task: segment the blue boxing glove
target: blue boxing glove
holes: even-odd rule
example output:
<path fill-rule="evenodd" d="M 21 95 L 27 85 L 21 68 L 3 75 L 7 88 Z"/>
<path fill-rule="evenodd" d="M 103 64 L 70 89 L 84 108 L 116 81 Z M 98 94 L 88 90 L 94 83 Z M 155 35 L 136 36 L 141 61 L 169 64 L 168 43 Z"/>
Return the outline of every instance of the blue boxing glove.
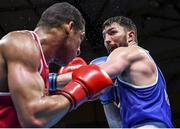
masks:
<path fill-rule="evenodd" d="M 90 62 L 90 64 L 94 64 L 99 65 L 105 62 L 106 62 L 107 58 L 107 56 L 102 56 L 104 57 L 100 57 L 95 59 Z"/>
<path fill-rule="evenodd" d="M 103 105 L 108 104 L 114 102 L 116 97 L 115 94 L 115 87 L 111 87 L 107 89 L 104 94 L 99 97 L 99 99 L 102 105 L 103 103 Z"/>
<path fill-rule="evenodd" d="M 102 105 L 103 104 L 104 105 L 112 102 L 115 101 L 115 97 L 116 99 L 115 94 L 115 87 L 109 87 L 111 88 L 107 88 L 105 92 L 99 97 L 99 99 Z M 105 62 L 106 62 L 107 58 L 107 56 L 102 56 L 104 57 L 100 57 L 95 59 L 90 62 L 90 64 L 94 64 L 99 65 Z"/>

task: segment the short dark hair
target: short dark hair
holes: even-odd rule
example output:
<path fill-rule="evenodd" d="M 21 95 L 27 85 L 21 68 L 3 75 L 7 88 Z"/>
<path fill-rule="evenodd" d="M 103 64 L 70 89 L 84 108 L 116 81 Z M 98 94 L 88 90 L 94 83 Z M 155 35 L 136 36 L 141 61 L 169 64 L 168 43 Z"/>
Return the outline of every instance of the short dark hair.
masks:
<path fill-rule="evenodd" d="M 69 23 L 67 22 L 73 21 L 74 23 L 74 29 L 77 30 L 83 30 L 85 25 L 85 21 L 79 10 L 70 4 L 66 2 L 62 2 L 60 3 L 56 3 L 51 6 L 45 10 L 42 14 L 40 19 L 37 25 L 38 28 L 38 26 L 55 27 L 61 26 L 65 23 Z"/>
<path fill-rule="evenodd" d="M 129 18 L 122 16 L 114 16 L 116 17 L 112 17 L 106 20 L 103 24 L 102 29 L 104 30 L 106 26 L 110 26 L 112 23 L 116 23 L 119 24 L 119 25 L 124 27 L 129 30 L 133 30 L 135 33 L 137 37 L 137 28 L 134 22 Z"/>

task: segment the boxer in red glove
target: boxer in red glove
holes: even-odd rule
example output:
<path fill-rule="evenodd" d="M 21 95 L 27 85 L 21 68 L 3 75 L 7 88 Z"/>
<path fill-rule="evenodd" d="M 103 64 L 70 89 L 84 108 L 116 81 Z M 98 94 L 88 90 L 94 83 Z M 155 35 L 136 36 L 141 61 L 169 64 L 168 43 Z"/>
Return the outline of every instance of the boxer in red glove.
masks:
<path fill-rule="evenodd" d="M 75 7 L 71 5 L 66 2 L 56 3 L 49 7 L 43 12 L 39 21 L 34 30 L 19 30 L 11 32 L 4 36 L 0 41 L 0 110 L 0 128 L 18 128 L 22 127 L 27 128 L 39 127 L 44 128 L 52 127 L 64 117 L 68 111 L 71 105 L 68 99 L 62 95 L 56 95 L 48 96 L 48 78 L 49 70 L 48 65 L 53 62 L 61 66 L 67 65 L 77 54 L 80 50 L 80 46 L 85 34 L 85 23 L 84 19 L 79 11 Z"/>

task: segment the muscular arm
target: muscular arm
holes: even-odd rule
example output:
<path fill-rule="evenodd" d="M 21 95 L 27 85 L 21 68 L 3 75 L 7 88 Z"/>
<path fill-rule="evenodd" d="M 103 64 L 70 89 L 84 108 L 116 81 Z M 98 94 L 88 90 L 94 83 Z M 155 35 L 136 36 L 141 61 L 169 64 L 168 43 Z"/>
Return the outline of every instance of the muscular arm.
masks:
<path fill-rule="evenodd" d="M 48 127 L 52 126 L 64 116 L 68 111 L 70 105 L 68 100 L 63 96 L 59 95 L 49 96 L 43 96 L 44 87 L 44 83 L 38 71 L 38 68 L 40 63 L 40 59 L 39 52 L 35 44 L 28 37 L 20 32 L 14 33 L 7 36 L 5 49 L 4 56 L 6 60 L 8 67 L 8 83 L 11 96 L 17 112 L 18 118 L 20 122 L 23 127 Z"/>
<path fill-rule="evenodd" d="M 155 82 L 157 74 L 156 71 L 156 67 L 153 60 L 149 57 L 145 51 L 137 47 L 122 47 L 115 49 L 108 57 L 107 61 L 101 65 L 99 66 L 103 69 L 109 74 L 112 78 L 117 76 L 122 75 L 123 72 L 126 72 L 127 75 L 125 77 L 123 74 L 123 79 L 127 78 L 125 79 L 127 80 L 123 80 L 133 84 L 138 86 L 149 85 L 153 84 L 153 82 Z"/>
<path fill-rule="evenodd" d="M 127 68 L 131 65 L 132 61 L 132 59 L 130 59 L 128 53 L 129 55 L 128 51 L 125 51 L 126 48 L 118 48 L 114 50 L 108 57 L 107 61 L 99 66 L 106 71 L 109 75 L 110 76 L 113 78 L 119 75 Z"/>
<path fill-rule="evenodd" d="M 122 123 L 120 114 L 118 113 L 120 113 L 119 110 L 118 105 L 114 102 L 110 103 L 107 103 L 109 104 L 103 105 L 103 106 L 107 121 L 108 121 L 108 124 L 110 128 L 121 128 L 122 127 Z"/>

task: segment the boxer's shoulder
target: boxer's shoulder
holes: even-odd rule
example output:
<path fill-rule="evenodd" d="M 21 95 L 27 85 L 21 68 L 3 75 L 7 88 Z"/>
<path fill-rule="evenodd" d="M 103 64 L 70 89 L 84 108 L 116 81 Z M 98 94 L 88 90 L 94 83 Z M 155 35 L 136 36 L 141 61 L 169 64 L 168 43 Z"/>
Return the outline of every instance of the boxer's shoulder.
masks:
<path fill-rule="evenodd" d="M 31 31 L 13 31 L 11 32 L 10 32 L 3 37 L 0 41 L 0 47 L 4 47 L 4 49 L 17 48 L 21 49 L 19 48 L 21 48 L 27 51 L 27 50 L 31 49 L 32 51 L 32 48 L 37 48 L 37 45 L 34 43 L 32 43 L 37 41 L 33 40 L 33 37 L 31 33 L 29 32 Z"/>
<path fill-rule="evenodd" d="M 32 33 L 31 35 L 30 31 L 24 30 L 20 30 L 22 31 L 13 31 L 6 34 L 1 40 L 1 45 L 3 43 L 7 43 L 5 44 L 10 43 L 14 43 L 19 42 L 20 44 L 20 41 L 27 42 L 32 40 Z"/>
<path fill-rule="evenodd" d="M 31 59 L 36 58 L 33 60 L 39 60 L 40 58 L 40 53 L 35 40 L 33 40 L 33 38 L 30 32 L 31 31 L 14 31 L 9 33 L 0 40 L 0 49 L 1 53 L 4 57 L 9 59 L 13 57 L 14 59 L 14 57 L 19 59 L 21 57 L 27 57 L 27 59 Z"/>

